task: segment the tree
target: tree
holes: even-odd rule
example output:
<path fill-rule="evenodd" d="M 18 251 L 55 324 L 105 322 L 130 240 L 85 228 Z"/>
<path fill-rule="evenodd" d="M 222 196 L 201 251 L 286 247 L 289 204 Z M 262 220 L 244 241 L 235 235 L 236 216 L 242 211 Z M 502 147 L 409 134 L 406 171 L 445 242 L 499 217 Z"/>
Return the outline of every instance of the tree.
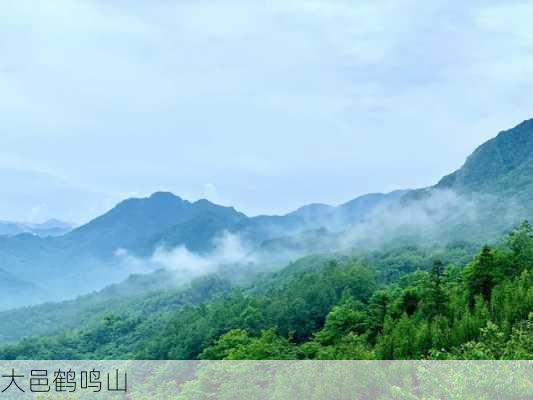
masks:
<path fill-rule="evenodd" d="M 385 291 L 377 291 L 370 299 L 368 308 L 369 312 L 369 325 L 368 334 L 370 343 L 375 343 L 375 340 L 380 333 L 381 333 L 383 329 L 384 321 L 388 311 L 388 307 L 390 300 L 389 294 Z"/>
<path fill-rule="evenodd" d="M 444 264 L 440 259 L 434 262 L 430 276 L 430 300 L 431 304 L 434 308 L 433 316 L 445 314 L 446 310 L 447 300 L 446 295 L 443 288 Z"/>
<path fill-rule="evenodd" d="M 214 345 L 207 348 L 200 354 L 199 358 L 205 360 L 222 360 L 227 358 L 231 352 L 240 347 L 248 345 L 252 342 L 252 340 L 247 331 L 240 329 L 236 329 L 230 331 L 221 337 L 219 339 Z"/>
<path fill-rule="evenodd" d="M 231 360 L 287 360 L 294 359 L 294 349 L 291 345 L 288 340 L 277 335 L 275 327 L 262 332 L 259 338 L 254 338 L 248 343 L 242 343 L 238 346 L 230 350 L 226 359 Z"/>
<path fill-rule="evenodd" d="M 514 273 L 518 274 L 525 269 L 533 265 L 533 228 L 526 219 L 521 225 L 508 236 L 507 243 L 513 253 L 513 259 Z"/>
<path fill-rule="evenodd" d="M 413 315 L 417 309 L 419 301 L 419 294 L 416 288 L 406 288 L 403 292 L 400 302 L 401 312 L 405 312 L 409 316 Z"/>
<path fill-rule="evenodd" d="M 315 340 L 325 345 L 332 344 L 350 333 L 359 334 L 363 334 L 368 328 L 368 313 L 363 311 L 361 302 L 352 299 L 348 299 L 342 304 L 334 307 L 327 316 L 324 328 L 315 335 Z"/>
<path fill-rule="evenodd" d="M 484 246 L 481 252 L 473 263 L 471 263 L 465 273 L 466 274 L 467 284 L 469 295 L 469 303 L 472 308 L 475 303 L 475 296 L 480 294 L 485 301 L 490 302 L 491 292 L 494 285 L 494 276 L 495 262 L 492 250 L 489 246 Z"/>

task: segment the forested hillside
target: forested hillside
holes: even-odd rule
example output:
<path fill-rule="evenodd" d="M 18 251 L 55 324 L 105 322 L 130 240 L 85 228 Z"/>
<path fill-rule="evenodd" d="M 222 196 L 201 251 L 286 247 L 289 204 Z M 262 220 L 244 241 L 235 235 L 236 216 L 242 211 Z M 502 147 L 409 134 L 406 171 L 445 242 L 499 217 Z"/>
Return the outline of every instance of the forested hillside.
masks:
<path fill-rule="evenodd" d="M 359 258 L 343 257 L 328 259 L 309 257 L 279 272 L 260 279 L 252 287 L 234 289 L 228 292 L 216 290 L 217 295 L 198 304 L 190 302 L 150 316 L 140 314 L 136 308 L 153 304 L 132 303 L 132 309 L 123 308 L 117 313 L 109 314 L 92 327 L 49 337 L 33 337 L 12 345 L 4 345 L 0 350 L 0 357 L 4 359 L 36 358 L 55 359 L 115 358 L 164 359 L 444 359 L 531 359 L 533 355 L 533 273 L 533 228 L 525 222 L 496 247 L 483 246 L 464 268 L 459 265 L 467 250 L 450 249 L 451 258 L 444 261 L 434 253 L 425 257 L 409 248 L 390 253 Z M 401 278 L 393 283 L 386 277 L 389 272 L 380 267 L 380 258 L 385 266 L 396 258 Z"/>
<path fill-rule="evenodd" d="M 515 197 L 516 196 L 524 200 L 533 200 L 533 183 L 532 179 L 533 173 L 533 118 L 523 122 L 511 129 L 501 132 L 494 138 L 480 146 L 467 160 L 463 167 L 457 171 L 445 177 L 437 184 L 435 188 L 451 188 L 463 192 L 482 192 Z"/>

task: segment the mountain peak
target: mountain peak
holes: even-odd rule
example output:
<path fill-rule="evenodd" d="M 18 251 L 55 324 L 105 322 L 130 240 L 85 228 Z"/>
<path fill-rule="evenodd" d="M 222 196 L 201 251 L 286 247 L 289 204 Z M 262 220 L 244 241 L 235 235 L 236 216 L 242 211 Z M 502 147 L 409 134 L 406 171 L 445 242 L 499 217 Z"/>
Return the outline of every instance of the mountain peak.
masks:
<path fill-rule="evenodd" d="M 183 206 L 191 203 L 170 192 L 158 191 L 147 197 L 131 197 L 124 200 L 119 203 L 107 213 L 116 213 L 135 208 L 146 207 L 153 208 L 151 207 L 179 206 Z"/>
<path fill-rule="evenodd" d="M 204 198 L 202 199 L 197 200 L 192 204 L 201 205 L 213 205 L 214 203 Z"/>
<path fill-rule="evenodd" d="M 185 224 L 194 225 L 201 217 L 213 219 L 233 218 L 237 219 L 246 218 L 243 214 L 239 213 L 233 208 L 220 206 L 203 199 L 193 203 L 171 193 L 159 191 L 146 198 L 131 198 L 123 201 L 106 213 L 69 234 L 67 239 L 74 240 L 89 251 L 110 255 L 118 248 L 128 249 L 143 246 L 147 243 L 152 243 L 152 238 L 157 238 L 175 226 L 181 226 Z"/>
<path fill-rule="evenodd" d="M 161 191 L 157 191 L 152 194 L 149 198 L 149 199 L 154 200 L 179 200 L 183 200 L 182 198 L 176 195 L 171 192 Z"/>

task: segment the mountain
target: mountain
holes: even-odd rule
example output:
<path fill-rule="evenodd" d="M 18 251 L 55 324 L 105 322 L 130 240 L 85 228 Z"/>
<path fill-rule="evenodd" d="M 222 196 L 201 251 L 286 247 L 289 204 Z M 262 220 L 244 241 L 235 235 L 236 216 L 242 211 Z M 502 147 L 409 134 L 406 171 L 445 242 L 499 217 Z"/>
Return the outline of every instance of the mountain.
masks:
<path fill-rule="evenodd" d="M 134 198 L 123 201 L 110 211 L 66 235 L 64 239 L 68 246 L 81 253 L 108 257 L 113 255 L 116 250 L 121 248 L 135 251 L 137 249 L 154 250 L 156 246 L 163 244 L 168 240 L 169 245 L 185 244 L 189 236 L 182 236 L 178 239 L 174 238 L 181 232 L 179 227 L 183 226 L 185 230 L 194 231 L 191 225 L 203 225 L 205 221 L 200 220 L 210 214 L 213 220 L 226 219 L 231 216 L 237 219 L 246 217 L 232 208 L 219 206 L 205 200 L 190 202 L 167 192 L 156 192 L 148 198 Z"/>
<path fill-rule="evenodd" d="M 233 233 L 239 233 L 248 227 L 251 223 L 249 218 L 232 208 L 223 207 L 217 206 L 205 200 L 201 200 L 202 204 L 205 206 L 203 210 L 194 214 L 189 220 L 172 226 L 153 236 L 143 244 L 140 254 L 149 255 L 156 249 L 160 247 L 169 248 L 173 248 L 179 246 L 185 246 L 188 250 L 198 253 L 205 253 L 211 251 L 216 244 L 214 240 L 224 232 Z"/>
<path fill-rule="evenodd" d="M 388 194 L 373 194 L 360 197 L 337 207 L 322 205 L 309 205 L 286 215 L 249 217 L 231 207 L 219 206 L 204 199 L 194 202 L 190 202 L 168 192 L 157 192 L 147 198 L 125 200 L 107 213 L 66 235 L 63 241 L 70 247 L 75 249 L 77 253 L 111 257 L 117 249 L 125 249 L 137 255 L 148 256 L 159 247 L 173 248 L 184 245 L 191 251 L 200 253 L 212 251 L 215 238 L 225 232 L 239 234 L 244 241 L 248 242 L 253 246 L 281 236 L 299 235 L 304 232 L 327 227 L 337 231 L 357 222 L 379 207 L 387 205 L 401 197 L 406 191 L 398 191 Z"/>
<path fill-rule="evenodd" d="M 440 180 L 435 186 L 411 191 L 397 191 L 386 194 L 368 194 L 337 206 L 316 203 L 304 206 L 286 215 L 249 217 L 231 207 L 224 207 L 205 200 L 190 202 L 168 192 L 157 192 L 147 198 L 127 199 L 96 219 L 61 236 L 46 235 L 38 236 L 33 232 L 15 235 L 17 227 L 6 224 L 4 230 L 13 236 L 0 236 L 0 268 L 15 278 L 47 288 L 53 299 L 72 296 L 101 288 L 124 279 L 132 273 L 131 267 L 117 256 L 117 250 L 122 249 L 139 259 L 146 260 L 159 248 L 185 247 L 192 252 L 205 255 L 213 250 L 219 237 L 228 232 L 238 236 L 246 249 L 263 260 L 273 253 L 278 261 L 312 253 L 334 250 L 340 238 L 345 249 L 358 245 L 373 246 L 393 240 L 403 243 L 421 242 L 446 243 L 455 240 L 490 241 L 507 231 L 524 219 L 533 217 L 533 119 L 501 133 L 476 149 L 460 169 Z M 39 227 L 42 231 L 69 228 L 56 221 L 50 221 Z M 32 299 L 21 298 L 23 303 Z"/>
<path fill-rule="evenodd" d="M 454 172 L 444 177 L 433 186 L 408 192 L 400 201 L 400 206 L 389 211 L 390 226 L 396 220 L 402 221 L 403 234 L 409 236 L 414 240 L 428 240 L 441 241 L 466 240 L 473 243 L 492 242 L 511 230 L 523 221 L 533 219 L 533 119 L 522 122 L 511 129 L 500 132 L 497 136 L 478 147 L 467 159 L 463 166 Z"/>
<path fill-rule="evenodd" d="M 55 219 L 51 219 L 43 223 L 21 223 L 6 221 L 0 221 L 0 235 L 14 236 L 24 233 L 30 233 L 42 237 L 60 236 L 67 233 L 73 229 L 73 225 Z"/>
<path fill-rule="evenodd" d="M 328 206 L 320 207 L 308 206 L 287 215 L 249 217 L 231 207 L 225 207 L 203 200 L 190 202 L 168 192 L 157 192 L 147 198 L 134 198 L 125 200 L 103 215 L 61 236 L 37 236 L 31 232 L 12 236 L 0 236 L 0 267 L 19 279 L 36 283 L 47 288 L 48 300 L 58 300 L 100 289 L 109 284 L 121 281 L 137 270 L 125 260 L 117 256 L 119 250 L 123 250 L 139 259 L 148 260 L 158 247 L 170 249 L 184 245 L 189 251 L 199 254 L 211 253 L 218 243 L 217 239 L 227 232 L 238 236 L 247 250 L 264 256 L 267 249 L 275 249 L 277 262 L 292 259 L 308 252 L 324 251 L 333 240 L 324 228 L 338 232 L 355 223 L 382 205 L 387 204 L 400 197 L 401 193 L 397 192 L 387 195 L 367 195 L 338 207 Z M 41 229 L 60 229 L 62 224 L 50 220 Z M 33 303 L 33 297 L 22 297 L 19 306 Z"/>
<path fill-rule="evenodd" d="M 511 129 L 501 132 L 495 137 L 477 148 L 460 169 L 442 179 L 434 188 L 438 189 L 452 189 L 462 192 L 481 192 L 498 194 L 504 196 L 518 196 L 524 199 L 533 199 L 533 118 L 523 122 Z"/>
<path fill-rule="evenodd" d="M 408 194 L 411 190 L 397 190 L 386 194 L 380 193 L 369 194 L 362 196 L 341 205 L 337 209 L 337 213 L 351 221 L 351 223 L 360 221 L 366 218 L 371 213 L 380 208 L 386 207 L 400 200 L 404 195 Z"/>
<path fill-rule="evenodd" d="M 436 185 L 418 190 L 365 195 L 338 206 L 314 203 L 286 215 L 249 217 L 233 208 L 220 206 L 203 199 L 192 203 L 170 193 L 158 192 L 147 198 L 125 200 L 105 214 L 63 236 L 42 238 L 31 234 L 0 237 L 0 291 L 8 297 L 5 307 L 70 297 L 120 281 L 100 291 L 70 301 L 0 312 L 0 341 L 16 340 L 33 333 L 59 335 L 54 338 L 30 339 L 12 347 L 0 347 L 1 358 L 64 357 L 67 337 L 69 357 L 121 357 L 191 359 L 201 356 L 205 350 L 225 352 L 228 343 L 239 351 L 247 349 L 256 357 L 256 345 L 300 346 L 298 356 L 333 359 L 346 350 L 348 359 L 373 354 L 384 359 L 444 356 L 457 357 L 456 351 L 473 351 L 477 357 L 493 347 L 492 333 L 496 333 L 521 352 L 525 349 L 521 337 L 528 333 L 527 317 L 531 309 L 527 289 L 532 277 L 527 269 L 533 244 L 528 223 L 508 237 L 500 235 L 532 215 L 533 121 L 526 121 L 480 146 L 459 170 L 441 179 Z M 155 249 L 183 246 L 195 254 L 189 259 L 207 259 L 222 232 L 233 233 L 249 246 L 252 262 L 219 265 L 219 270 L 206 268 L 201 274 L 205 281 L 187 285 L 170 269 L 136 275 L 114 255 L 122 248 L 138 264 L 150 259 Z M 250 271 L 250 286 L 231 291 L 234 271 Z M 517 246 L 502 245 L 493 250 L 475 246 L 471 243 L 510 240 Z M 427 346 L 428 331 L 442 329 L 433 322 L 443 321 L 442 330 L 454 335 L 434 335 L 439 341 Z M 404 337 L 422 338 L 420 349 L 406 345 Z M 267 259 L 283 265 L 268 270 L 261 262 Z M 449 268 L 445 274 L 439 273 L 437 259 Z M 46 287 L 48 293 L 39 298 L 39 287 Z M 444 348 L 440 340 L 443 336 L 450 338 Z M 482 338 L 487 347 L 471 340 Z M 396 348 L 406 352 L 395 356 Z"/>
<path fill-rule="evenodd" d="M 46 300 L 55 301 L 100 289 L 110 284 L 124 280 L 139 267 L 117 256 L 117 250 L 123 249 L 138 257 L 149 256 L 160 246 L 171 247 L 181 245 L 189 246 L 196 251 L 209 250 L 212 246 L 214 238 L 225 230 L 231 228 L 230 220 L 247 220 L 247 217 L 231 208 L 219 206 L 204 200 L 189 202 L 169 193 L 157 192 L 148 198 L 125 200 L 105 214 L 63 236 L 55 237 L 39 237 L 28 233 L 12 236 L 0 236 L 0 268 L 22 280 L 36 283 L 47 288 L 48 296 Z M 23 306 L 33 303 L 32 297 L 20 297 L 18 305 Z M 142 264 L 140 268 L 152 268 Z"/>
<path fill-rule="evenodd" d="M 398 201 L 405 195 L 411 191 L 407 190 L 398 190 L 388 193 L 374 193 L 361 196 L 347 202 L 338 206 L 316 203 L 304 206 L 289 214 L 285 217 L 297 217 L 308 223 L 310 229 L 317 229 L 325 227 L 334 231 L 341 231 L 352 225 L 359 223 L 372 214 Z"/>
<path fill-rule="evenodd" d="M 254 252 L 264 259 L 270 254 L 270 258 L 283 260 L 288 258 L 295 259 L 307 254 L 330 253 L 345 247 L 347 243 L 343 238 L 352 230 L 386 211 L 391 207 L 397 206 L 405 195 L 409 194 L 411 190 L 398 190 L 386 194 L 376 193 L 364 195 L 337 206 L 315 203 L 302 207 L 282 218 L 296 218 L 301 221 L 297 224 L 301 230 L 285 234 L 281 232 L 263 240 Z"/>

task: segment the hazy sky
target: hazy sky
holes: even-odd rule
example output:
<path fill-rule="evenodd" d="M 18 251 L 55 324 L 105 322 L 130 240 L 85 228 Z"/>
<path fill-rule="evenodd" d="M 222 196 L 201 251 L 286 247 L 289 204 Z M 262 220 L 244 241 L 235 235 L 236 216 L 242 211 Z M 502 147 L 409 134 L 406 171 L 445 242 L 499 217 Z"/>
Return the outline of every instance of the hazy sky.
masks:
<path fill-rule="evenodd" d="M 285 212 L 309 202 L 341 203 L 363 193 L 429 185 L 460 166 L 475 147 L 487 139 L 533 115 L 533 1 L 345 1 L 281 0 L 277 1 L 155 0 L 146 1 L 2 0 L 0 8 L 0 219 L 40 221 L 52 216 L 80 223 L 98 214 L 125 197 L 146 195 L 157 190 L 169 190 L 191 200 L 205 197 L 251 214 Z"/>

